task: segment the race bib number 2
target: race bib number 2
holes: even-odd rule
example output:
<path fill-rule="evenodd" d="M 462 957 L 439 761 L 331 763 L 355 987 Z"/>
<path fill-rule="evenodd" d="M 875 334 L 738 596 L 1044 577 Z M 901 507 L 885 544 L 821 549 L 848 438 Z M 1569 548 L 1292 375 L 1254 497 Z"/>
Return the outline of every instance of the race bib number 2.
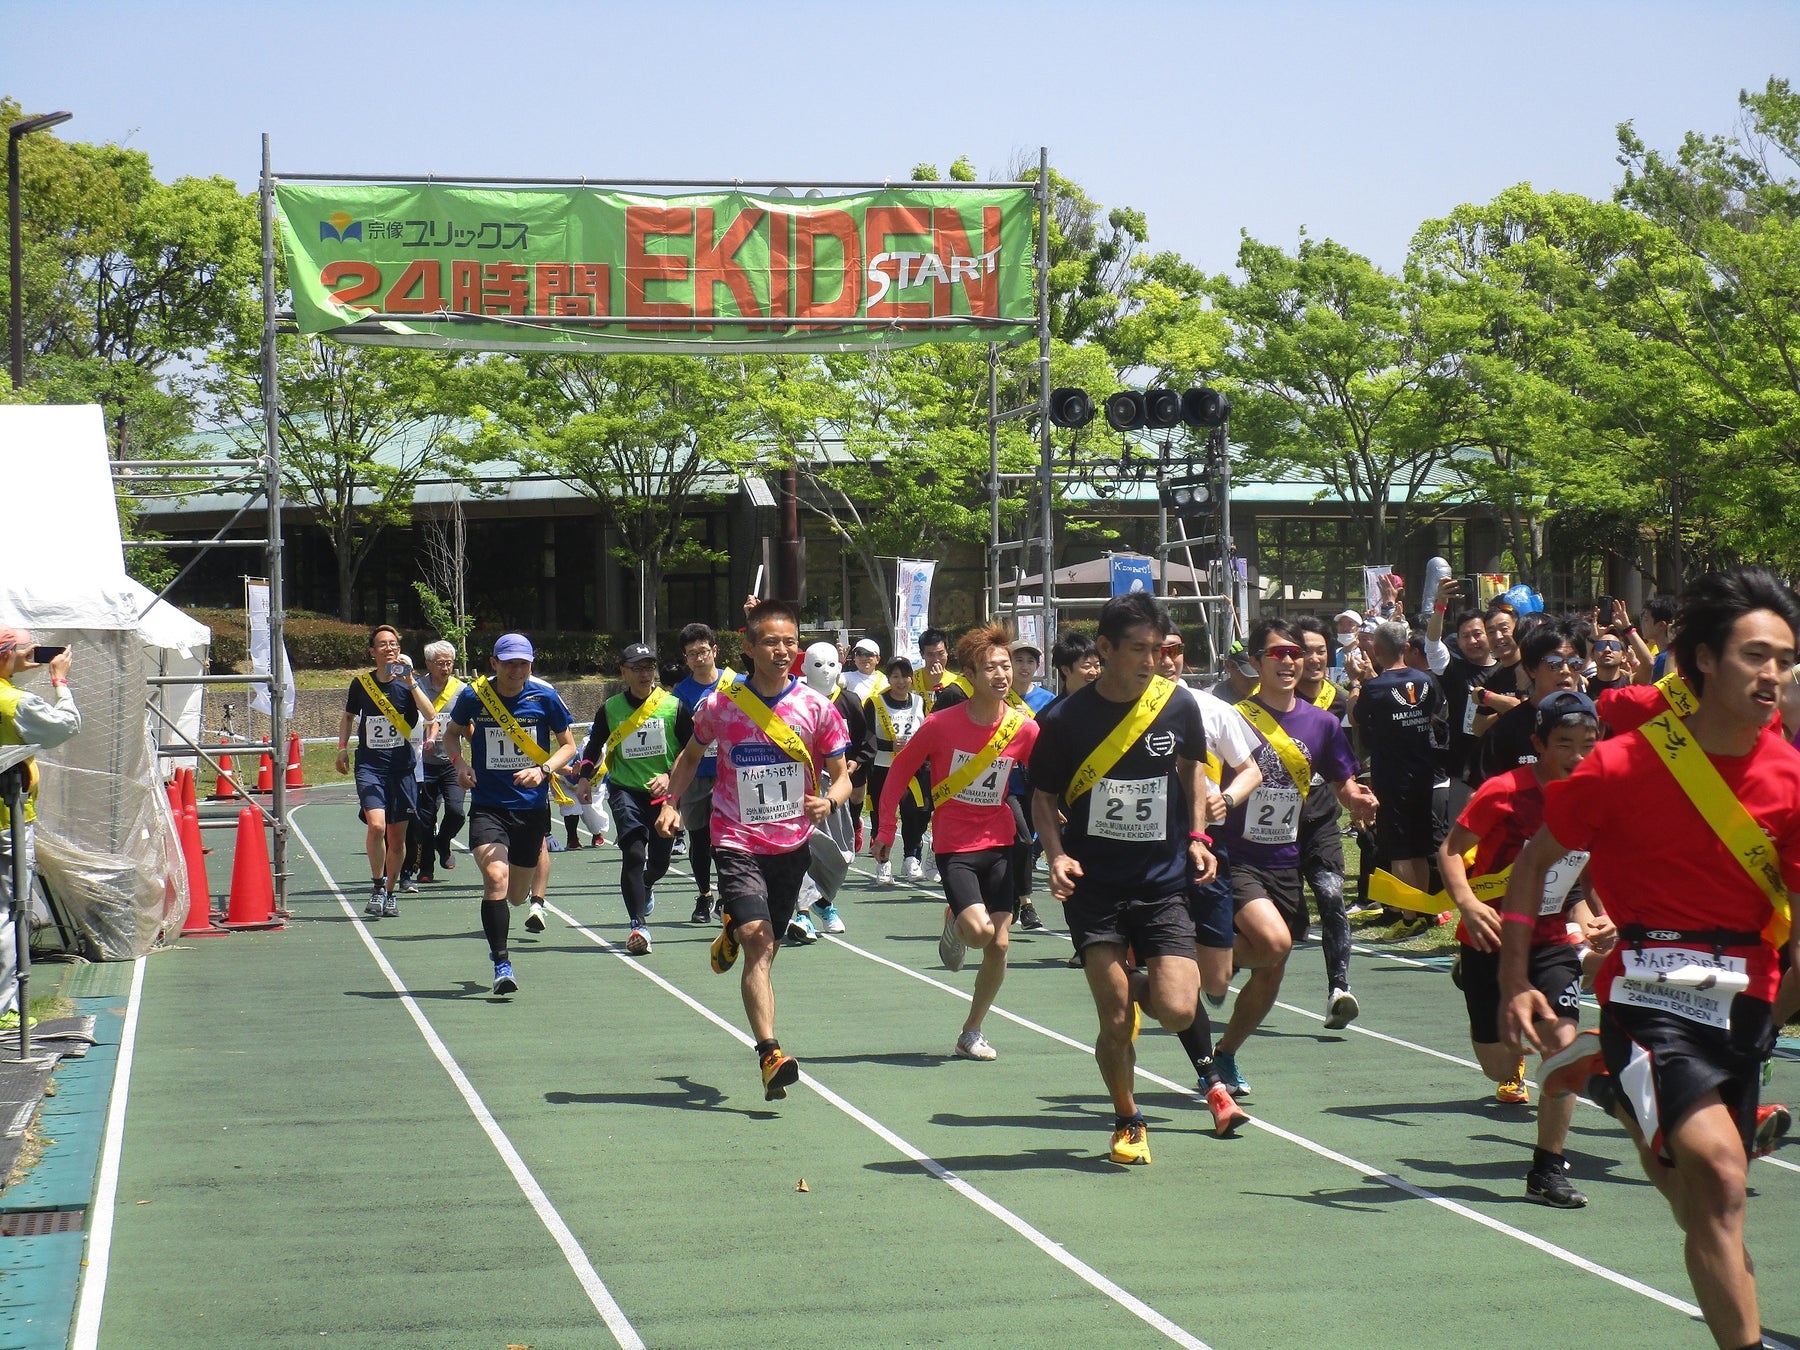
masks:
<path fill-rule="evenodd" d="M 1161 842 L 1167 835 L 1167 777 L 1156 777 L 1142 780 L 1119 780 L 1101 778 L 1091 791 L 1087 832 L 1089 836 L 1131 842 Z"/>
<path fill-rule="evenodd" d="M 737 769 L 739 819 L 748 824 L 776 823 L 800 818 L 804 813 L 805 767 L 796 762 L 741 767 Z"/>

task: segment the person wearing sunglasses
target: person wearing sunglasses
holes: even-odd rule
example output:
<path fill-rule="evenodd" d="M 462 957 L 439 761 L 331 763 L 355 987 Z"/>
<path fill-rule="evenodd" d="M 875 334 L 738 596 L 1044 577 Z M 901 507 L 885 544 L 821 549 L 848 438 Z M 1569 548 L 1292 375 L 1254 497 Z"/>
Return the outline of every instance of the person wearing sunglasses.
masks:
<path fill-rule="evenodd" d="M 1536 704 L 1556 690 L 1579 690 L 1588 655 L 1586 631 L 1564 618 L 1540 623 L 1527 634 L 1520 648 L 1520 664 L 1529 683 L 1524 700 L 1499 714 L 1482 740 L 1473 786 L 1537 759 L 1532 739 Z"/>
<path fill-rule="evenodd" d="M 1212 829 L 1224 848 L 1235 904 L 1235 963 L 1251 975 L 1236 997 L 1228 1027 L 1216 1046 L 1214 1060 L 1218 1076 L 1235 1097 L 1249 1094 L 1250 1085 L 1237 1066 L 1236 1053 L 1274 1005 L 1294 942 L 1305 935 L 1309 921 L 1301 889 L 1299 825 L 1315 774 L 1331 785 L 1359 823 L 1373 818 L 1376 796 L 1355 780 L 1360 768 L 1338 717 L 1297 695 L 1305 654 L 1294 628 L 1285 619 L 1263 618 L 1252 627 L 1247 644 L 1259 672 L 1260 691 L 1236 705 L 1260 736 L 1255 758 L 1264 780 L 1240 802 L 1231 776 L 1221 784 L 1231 812 Z"/>
<path fill-rule="evenodd" d="M 1602 693 L 1630 684 L 1632 680 L 1624 639 L 1609 631 L 1603 631 L 1594 640 L 1590 654 L 1594 673 L 1586 682 L 1586 693 L 1597 700 Z"/>

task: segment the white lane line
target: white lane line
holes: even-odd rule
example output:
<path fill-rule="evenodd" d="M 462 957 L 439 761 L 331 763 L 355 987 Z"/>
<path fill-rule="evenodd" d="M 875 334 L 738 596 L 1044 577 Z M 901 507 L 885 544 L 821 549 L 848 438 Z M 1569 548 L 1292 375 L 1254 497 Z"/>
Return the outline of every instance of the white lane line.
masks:
<path fill-rule="evenodd" d="M 644 1350 L 644 1343 L 587 1257 L 580 1244 L 441 1038 L 427 1019 L 296 821 L 292 825 L 294 837 L 304 848 L 352 924 L 355 931 L 426 1042 L 544 1226 L 553 1237 L 585 1293 L 622 1350 Z"/>
<path fill-rule="evenodd" d="M 1254 1115 L 1248 1124 L 1367 1177 L 1516 1240 L 1585 1271 L 1693 1317 L 1701 1317 L 1701 1309 L 1692 1304 L 1438 1194 L 1275 1125 Z M 872 961 L 966 1000 L 970 997 L 951 986 L 849 943 L 836 936 L 830 941 Z M 1013 1022 L 1044 1034 L 1056 1041 L 1091 1054 L 1094 1047 L 995 1007 L 993 1011 Z M 1200 1099 L 1197 1090 L 1139 1067 L 1135 1073 L 1148 1081 L 1191 1098 Z"/>
<path fill-rule="evenodd" d="M 822 1098 L 942 1182 L 1029 1241 L 1032 1245 L 1101 1293 L 1186 1350 L 1211 1350 L 1206 1344 L 1072 1254 L 1029 1223 L 927 1155 L 804 1071 L 799 1079 Z M 546 906 L 570 927 L 747 1047 L 754 1048 L 754 1039 L 636 959 L 630 958 L 558 906 Z"/>
<path fill-rule="evenodd" d="M 105 1134 L 93 1205 L 90 1211 L 88 1240 L 74 1327 L 69 1344 L 72 1350 L 93 1350 L 97 1347 L 110 1261 L 110 1250 L 125 1128 L 128 1094 L 133 1064 L 147 957 L 141 956 L 135 960 L 105 1128 Z"/>

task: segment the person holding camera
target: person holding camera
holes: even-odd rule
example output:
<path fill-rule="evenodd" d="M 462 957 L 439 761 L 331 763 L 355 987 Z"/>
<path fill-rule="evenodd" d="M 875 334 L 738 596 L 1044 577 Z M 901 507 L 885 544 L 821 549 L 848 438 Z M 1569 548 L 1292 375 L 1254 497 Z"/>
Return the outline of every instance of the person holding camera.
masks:
<path fill-rule="evenodd" d="M 361 815 L 367 827 L 366 848 L 372 874 L 371 894 L 363 912 L 370 917 L 399 917 L 395 887 L 405 862 L 408 829 L 417 811 L 418 792 L 411 733 L 422 717 L 428 725 L 424 746 L 428 752 L 437 741 L 436 712 L 414 677 L 411 662 L 402 654 L 399 632 L 386 624 L 371 631 L 369 650 L 374 669 L 359 674 L 349 685 L 345 710 L 341 717 L 336 772 L 342 776 L 350 772 L 349 738 L 353 727 L 359 733 L 355 759 L 355 780 Z"/>
<path fill-rule="evenodd" d="M 73 738 L 80 730 L 81 718 L 68 684 L 71 657 L 67 648 L 34 647 L 32 634 L 22 629 L 0 626 L 0 748 L 28 744 L 47 749 Z M 14 883 L 13 824 L 7 803 L 12 793 L 0 794 L 0 897 L 9 913 L 0 924 L 0 1026 L 15 1026 L 22 1010 L 18 1009 L 18 968 L 14 924 L 10 920 Z M 38 773 L 34 756 L 0 774 L 0 784 L 10 789 L 9 775 L 22 774 L 23 820 L 19 847 L 24 864 L 24 903 L 29 904 L 34 866 L 34 823 Z M 23 671 L 48 665 L 52 692 L 51 701 L 16 686 L 12 681 Z"/>

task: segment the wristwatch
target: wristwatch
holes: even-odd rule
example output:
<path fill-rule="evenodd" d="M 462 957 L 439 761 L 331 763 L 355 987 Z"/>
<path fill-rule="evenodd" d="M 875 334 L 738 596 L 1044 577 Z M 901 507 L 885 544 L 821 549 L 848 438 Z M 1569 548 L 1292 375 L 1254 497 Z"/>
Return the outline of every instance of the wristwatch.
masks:
<path fill-rule="evenodd" d="M 1227 807 L 1228 811 L 1235 810 L 1237 804 L 1229 790 L 1222 790 L 1220 794 L 1222 799 Z"/>

